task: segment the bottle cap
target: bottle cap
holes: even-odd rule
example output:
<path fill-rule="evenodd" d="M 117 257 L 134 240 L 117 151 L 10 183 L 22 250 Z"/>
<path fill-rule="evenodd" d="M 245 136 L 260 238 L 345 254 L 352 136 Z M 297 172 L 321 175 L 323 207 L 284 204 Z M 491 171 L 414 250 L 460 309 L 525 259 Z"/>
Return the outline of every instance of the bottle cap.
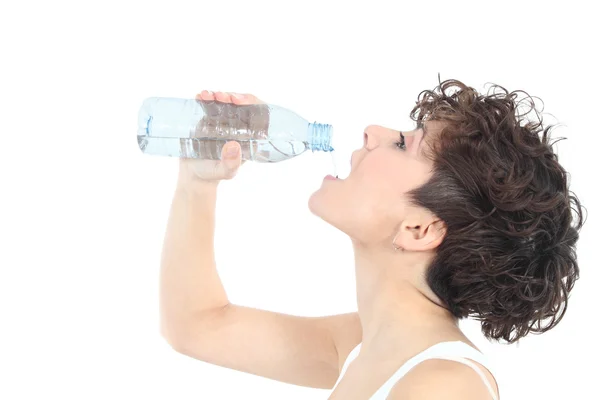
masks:
<path fill-rule="evenodd" d="M 309 142 L 309 146 L 310 150 L 315 151 L 320 151 L 329 152 L 335 150 L 331 146 L 332 137 L 333 131 L 333 126 L 331 125 L 314 122 L 315 123 L 310 124 Z"/>

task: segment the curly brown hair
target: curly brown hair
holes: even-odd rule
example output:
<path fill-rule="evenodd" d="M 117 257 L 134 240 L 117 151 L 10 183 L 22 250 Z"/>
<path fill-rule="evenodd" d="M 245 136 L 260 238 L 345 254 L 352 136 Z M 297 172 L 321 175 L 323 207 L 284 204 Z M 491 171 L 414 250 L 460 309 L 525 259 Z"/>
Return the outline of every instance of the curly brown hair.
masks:
<path fill-rule="evenodd" d="M 446 223 L 447 233 L 427 271 L 427 282 L 456 318 L 473 317 L 482 323 L 482 331 L 487 338 L 514 343 L 530 332 L 541 333 L 550 330 L 560 322 L 567 308 L 569 294 L 580 275 L 575 249 L 582 224 L 582 207 L 577 197 L 568 189 L 567 174 L 553 151 L 549 133 L 553 125 L 543 128 L 542 119 L 530 95 L 520 90 L 509 93 L 501 86 L 493 85 L 487 95 L 481 95 L 474 89 L 456 80 L 446 80 L 433 90 L 425 90 L 419 94 L 417 104 L 409 115 L 419 125 L 428 120 L 442 121 L 443 128 L 428 152 L 434 164 L 434 173 L 426 184 L 408 193 L 413 203 L 429 210 Z M 519 114 L 520 104 L 526 100 L 538 118 L 537 122 L 523 118 L 529 113 Z M 517 101 L 518 93 L 526 94 L 525 100 Z"/>

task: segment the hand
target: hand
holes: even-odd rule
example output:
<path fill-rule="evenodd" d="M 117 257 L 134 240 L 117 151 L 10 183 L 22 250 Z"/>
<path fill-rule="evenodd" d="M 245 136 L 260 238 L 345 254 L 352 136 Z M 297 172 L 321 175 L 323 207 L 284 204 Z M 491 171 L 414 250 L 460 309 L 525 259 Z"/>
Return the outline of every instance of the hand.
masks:
<path fill-rule="evenodd" d="M 180 159 L 179 178 L 180 182 L 184 184 L 195 181 L 208 181 L 215 182 L 232 179 L 237 173 L 240 167 L 245 161 L 241 161 L 241 149 L 240 144 L 235 141 L 229 141 L 223 146 L 221 154 L 221 160 Z M 196 95 L 196 100 L 213 101 L 238 105 L 266 104 L 253 95 L 221 92 L 211 92 L 205 90 Z"/>

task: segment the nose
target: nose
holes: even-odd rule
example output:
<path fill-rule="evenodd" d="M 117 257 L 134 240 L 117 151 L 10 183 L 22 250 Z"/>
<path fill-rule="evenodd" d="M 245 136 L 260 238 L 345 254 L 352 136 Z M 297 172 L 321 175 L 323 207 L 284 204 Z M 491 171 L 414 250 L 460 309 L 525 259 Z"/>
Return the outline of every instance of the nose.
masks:
<path fill-rule="evenodd" d="M 376 125 L 370 125 L 365 128 L 363 136 L 363 147 L 369 149 L 376 148 L 379 144 L 382 137 L 387 136 L 394 136 L 394 137 L 398 135 L 398 131 Z"/>
<path fill-rule="evenodd" d="M 376 147 L 378 143 L 377 136 L 376 132 L 380 127 L 376 125 L 369 125 L 364 129 L 363 140 L 363 147 L 369 149 Z"/>

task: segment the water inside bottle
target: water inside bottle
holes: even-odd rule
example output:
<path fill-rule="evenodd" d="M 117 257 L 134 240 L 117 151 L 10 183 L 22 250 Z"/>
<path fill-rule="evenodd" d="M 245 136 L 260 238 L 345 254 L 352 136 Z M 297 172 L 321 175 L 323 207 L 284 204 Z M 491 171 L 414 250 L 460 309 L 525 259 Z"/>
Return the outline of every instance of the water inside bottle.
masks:
<path fill-rule="evenodd" d="M 138 144 L 144 153 L 182 158 L 193 158 L 219 160 L 223 146 L 232 139 L 206 138 L 190 138 L 143 136 L 138 136 Z M 262 162 L 279 162 L 301 154 L 307 149 L 308 144 L 301 141 L 275 140 L 235 139 L 240 144 L 242 153 L 242 160 L 246 160 Z"/>

